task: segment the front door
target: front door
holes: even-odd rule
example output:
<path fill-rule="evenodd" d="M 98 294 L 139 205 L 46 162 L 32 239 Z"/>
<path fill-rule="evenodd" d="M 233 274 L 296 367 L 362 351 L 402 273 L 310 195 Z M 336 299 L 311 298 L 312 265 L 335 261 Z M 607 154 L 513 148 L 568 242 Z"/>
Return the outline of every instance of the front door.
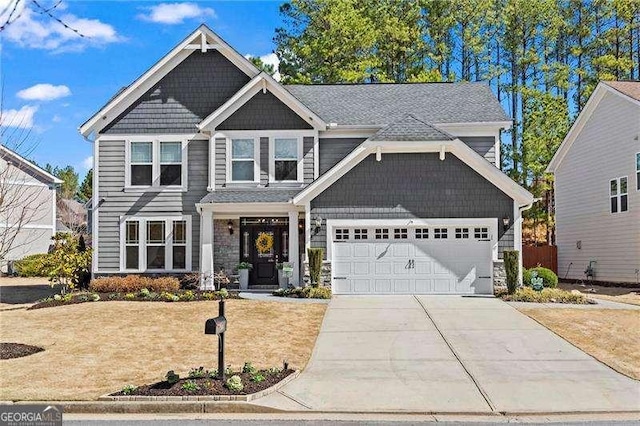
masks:
<path fill-rule="evenodd" d="M 252 263 L 252 268 L 249 275 L 249 285 L 278 285 L 277 263 L 288 261 L 288 218 L 241 218 L 240 234 L 241 242 L 241 261 Z"/>

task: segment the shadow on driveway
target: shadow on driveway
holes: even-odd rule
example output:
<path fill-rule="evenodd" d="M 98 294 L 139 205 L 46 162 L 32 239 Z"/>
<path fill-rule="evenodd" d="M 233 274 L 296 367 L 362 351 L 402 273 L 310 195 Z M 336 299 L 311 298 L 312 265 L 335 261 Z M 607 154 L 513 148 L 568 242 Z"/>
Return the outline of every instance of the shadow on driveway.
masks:
<path fill-rule="evenodd" d="M 0 303 L 7 304 L 27 304 L 34 303 L 41 299 L 52 296 L 55 294 L 59 293 L 59 289 L 53 288 L 48 285 L 22 285 L 10 286 L 4 285 L 0 287 Z"/>

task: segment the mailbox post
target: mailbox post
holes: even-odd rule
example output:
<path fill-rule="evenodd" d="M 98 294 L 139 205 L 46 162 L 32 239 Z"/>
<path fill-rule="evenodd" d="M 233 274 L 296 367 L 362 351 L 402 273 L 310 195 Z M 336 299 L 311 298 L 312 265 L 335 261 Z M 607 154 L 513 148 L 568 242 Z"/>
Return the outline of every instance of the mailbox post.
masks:
<path fill-rule="evenodd" d="M 205 324 L 205 334 L 218 335 L 218 376 L 223 382 L 225 379 L 224 345 L 224 334 L 227 327 L 227 323 L 225 315 L 225 300 L 221 299 L 219 302 L 219 313 L 218 317 L 208 319 Z"/>

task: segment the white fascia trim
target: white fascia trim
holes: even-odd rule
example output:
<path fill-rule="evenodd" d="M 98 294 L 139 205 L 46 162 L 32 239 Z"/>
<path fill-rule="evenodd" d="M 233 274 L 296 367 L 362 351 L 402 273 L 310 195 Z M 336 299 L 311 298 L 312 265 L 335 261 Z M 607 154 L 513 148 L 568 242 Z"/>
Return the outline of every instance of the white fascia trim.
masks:
<path fill-rule="evenodd" d="M 117 117 L 137 99 L 190 55 L 195 51 L 188 46 L 195 42 L 201 43 L 203 34 L 209 38 L 218 51 L 251 78 L 255 77 L 260 71 L 249 61 L 232 48 L 205 25 L 201 26 L 188 36 L 179 44 L 141 76 L 137 79 L 104 107 L 79 127 L 80 133 L 86 137 L 93 132 L 98 132 L 103 127 Z M 205 44 L 205 50 L 209 46 Z"/>
<path fill-rule="evenodd" d="M 214 213 L 214 217 L 218 217 L 221 214 L 233 214 L 233 217 L 244 216 L 256 216 L 274 213 L 287 213 L 293 211 L 303 211 L 304 209 L 289 202 L 282 203 L 197 203 L 196 208 L 198 212 L 207 211 L 211 211 Z"/>
<path fill-rule="evenodd" d="M 98 270 L 98 257 L 99 249 L 98 230 L 99 202 L 99 145 L 100 141 L 98 137 L 93 144 L 93 178 L 92 185 L 93 189 L 92 198 L 92 221 L 91 238 L 93 251 L 92 252 L 92 278 L 94 278 L 95 274 Z"/>
<path fill-rule="evenodd" d="M 43 169 L 27 160 L 23 157 L 5 146 L 0 144 L 0 152 L 4 153 L 3 157 L 5 155 L 21 163 L 25 168 L 21 168 L 21 170 L 29 169 L 38 173 L 48 179 L 55 184 L 61 184 L 63 181 L 55 176 L 54 176 Z"/>
<path fill-rule="evenodd" d="M 450 141 L 408 142 L 404 141 L 388 142 L 365 141 L 329 171 L 294 197 L 294 204 L 303 204 L 312 200 L 369 155 L 374 153 L 380 147 L 382 153 L 408 153 L 431 152 L 441 152 L 443 147 L 446 152 L 450 152 L 478 172 L 497 187 L 522 205 L 526 205 L 533 202 L 534 197 L 530 192 L 520 186 L 505 174 L 458 139 Z"/>
<path fill-rule="evenodd" d="M 328 129 L 324 131 L 319 131 L 319 138 L 323 139 L 340 138 L 361 138 L 366 139 L 370 137 L 378 131 L 380 128 L 379 126 L 374 128 L 368 129 L 363 129 L 359 128 L 355 129 L 344 129 L 340 128 L 334 129 Z"/>
<path fill-rule="evenodd" d="M 303 104 L 269 75 L 263 71 L 250 81 L 220 107 L 201 122 L 197 126 L 200 130 L 213 129 L 227 119 L 261 90 L 267 90 L 275 96 L 315 129 L 320 130 L 326 129 L 327 125 L 321 118 Z"/>
<path fill-rule="evenodd" d="M 603 83 L 599 83 L 575 121 L 554 155 L 546 169 L 546 173 L 555 173 L 555 172 L 574 142 L 577 138 L 600 102 L 604 97 L 607 92 L 606 88 Z"/>

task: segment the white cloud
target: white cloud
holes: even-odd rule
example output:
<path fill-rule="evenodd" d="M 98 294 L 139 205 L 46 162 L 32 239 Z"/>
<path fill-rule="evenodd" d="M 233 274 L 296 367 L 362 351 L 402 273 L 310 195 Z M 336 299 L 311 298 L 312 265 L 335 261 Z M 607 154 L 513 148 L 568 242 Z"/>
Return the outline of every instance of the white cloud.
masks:
<path fill-rule="evenodd" d="M 280 81 L 281 77 L 279 70 L 279 65 L 280 61 L 275 53 L 270 53 L 259 57 L 263 63 L 273 65 L 275 72 L 272 77 L 277 81 Z M 245 55 L 246 58 L 249 59 L 256 56 L 248 54 L 250 55 Z"/>
<path fill-rule="evenodd" d="M 216 15 L 214 10 L 210 8 L 204 8 L 194 3 L 187 2 L 185 3 L 163 3 L 153 6 L 144 8 L 147 13 L 138 15 L 139 19 L 156 23 L 172 25 L 177 24 L 181 24 L 188 19 L 198 18 L 202 19 L 206 16 L 215 17 Z"/>
<path fill-rule="evenodd" d="M 72 95 L 70 89 L 64 85 L 55 86 L 50 84 L 37 84 L 26 89 L 21 90 L 16 94 L 20 99 L 31 100 L 48 101 Z"/>
<path fill-rule="evenodd" d="M 32 106 L 26 105 L 19 109 L 20 110 L 12 109 L 6 110 L 1 113 L 0 122 L 0 126 L 8 127 L 29 128 L 34 127 L 34 115 L 38 108 L 37 106 Z"/>
<path fill-rule="evenodd" d="M 90 157 L 87 157 L 83 160 L 82 165 L 83 168 L 88 171 L 89 170 L 93 167 L 93 156 L 88 156 Z"/>
<path fill-rule="evenodd" d="M 34 6 L 27 2 L 22 1 L 13 16 L 19 16 L 5 28 L 5 40 L 27 48 L 50 50 L 54 53 L 69 51 L 82 51 L 88 46 L 99 46 L 124 40 L 112 26 L 95 19 L 80 18 L 70 13 L 59 13 L 67 7 L 63 4 L 50 12 L 71 28 L 66 28 L 61 24 L 45 14 L 40 14 Z M 6 5 L 13 2 L 9 0 L 0 0 L 0 10 L 6 10 Z M 76 29 L 82 36 L 71 30 Z M 46 1 L 43 7 L 47 8 Z"/>
<path fill-rule="evenodd" d="M 53 116 L 52 121 L 52 122 L 57 123 L 61 122 L 62 121 L 62 117 L 58 116 L 60 115 L 57 115 L 57 114 Z"/>

